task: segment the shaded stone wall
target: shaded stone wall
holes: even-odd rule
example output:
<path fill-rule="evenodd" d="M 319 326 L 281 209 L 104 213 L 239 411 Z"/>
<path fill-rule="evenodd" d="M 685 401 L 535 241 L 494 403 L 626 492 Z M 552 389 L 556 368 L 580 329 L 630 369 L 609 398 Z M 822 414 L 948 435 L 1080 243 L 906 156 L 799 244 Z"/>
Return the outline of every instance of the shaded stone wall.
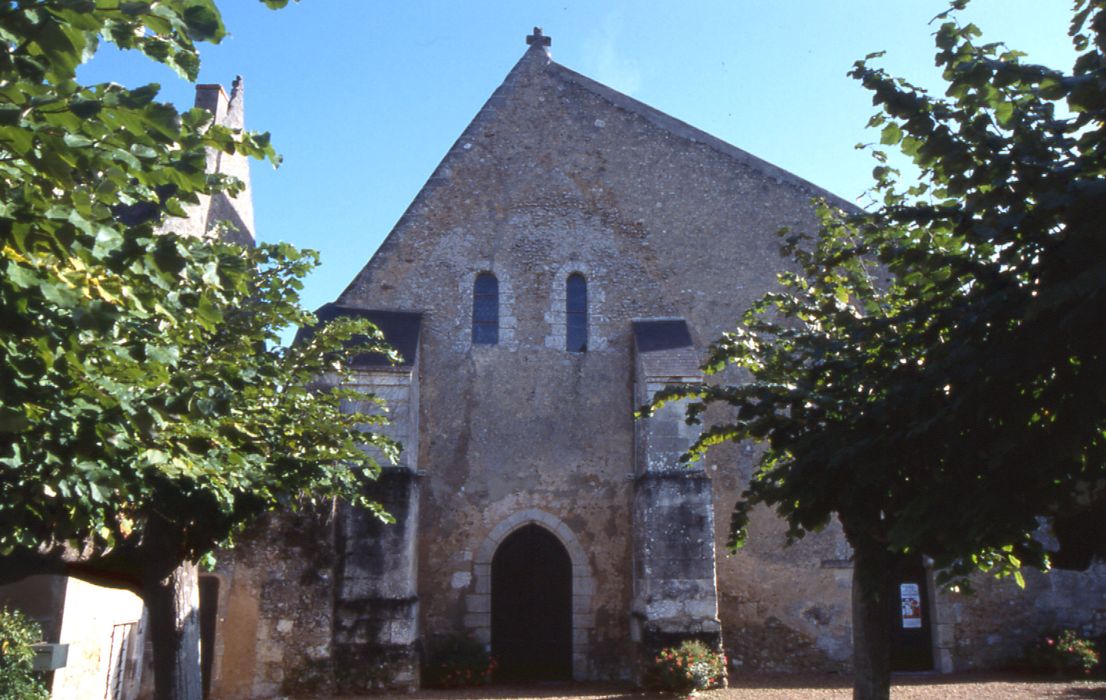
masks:
<path fill-rule="evenodd" d="M 699 436 L 698 426 L 689 426 L 684 419 L 687 400 L 667 404 L 651 416 L 636 421 L 636 455 L 633 516 L 634 540 L 633 582 L 634 596 L 631 614 L 631 638 L 639 644 L 639 659 L 647 663 L 661 649 L 694 637 L 721 651 L 722 644 L 715 574 L 715 550 L 712 488 L 701 464 L 685 465 L 679 461 Z M 636 366 L 634 396 L 638 406 L 649 402 L 660 390 L 673 385 L 702 385 L 699 353 L 691 345 L 689 330 L 682 320 L 634 321 Z"/>
<path fill-rule="evenodd" d="M 329 508 L 316 512 L 274 515 L 241 537 L 232 552 L 219 553 L 216 573 L 220 578 L 218 617 L 215 642 L 216 656 L 213 671 L 212 696 L 221 700 L 241 700 L 295 694 L 326 693 L 333 689 L 332 662 L 335 513 Z"/>
<path fill-rule="evenodd" d="M 699 470 L 688 473 L 671 470 L 661 473 L 646 473 L 637 477 L 635 485 L 635 539 L 633 631 L 644 647 L 646 657 L 650 657 L 661 648 L 688 638 L 699 638 L 715 648 L 720 647 L 721 626 L 717 617 L 717 599 L 715 585 L 713 526 L 710 480 Z"/>
<path fill-rule="evenodd" d="M 418 518 L 418 477 L 411 470 L 388 467 L 368 489 L 369 496 L 381 504 L 395 522 L 387 524 L 370 511 L 345 505 L 340 508 L 338 538 L 338 568 L 334 604 L 333 654 L 337 689 L 342 692 L 418 687 L 418 603 L 415 564 L 415 535 Z"/>
<path fill-rule="evenodd" d="M 346 409 L 372 415 L 386 412 L 390 422 L 383 426 L 365 426 L 397 441 L 404 447 L 398 463 L 390 466 L 378 452 L 366 446 L 383 467 L 380 477 L 366 487 L 367 496 L 381 505 L 394 522 L 386 523 L 372 511 L 342 503 L 337 534 L 337 584 L 335 589 L 333 650 L 336 686 L 340 692 L 417 688 L 419 680 L 417 538 L 420 499 L 419 478 L 415 468 L 419 448 L 417 371 L 410 367 L 358 370 L 349 385 L 362 393 L 385 401 L 383 408 L 371 401 L 351 402 Z"/>
<path fill-rule="evenodd" d="M 1106 637 L 1106 563 L 1096 562 L 1085 572 L 1054 570 L 1047 574 L 1026 571 L 1024 589 L 1019 589 L 1012 579 L 997 580 L 991 577 L 978 576 L 973 581 L 974 594 L 939 592 L 935 595 L 936 646 L 939 669 L 946 672 L 1001 667 L 1017 662 L 1023 657 L 1028 646 L 1041 636 L 1070 628 L 1086 638 Z"/>

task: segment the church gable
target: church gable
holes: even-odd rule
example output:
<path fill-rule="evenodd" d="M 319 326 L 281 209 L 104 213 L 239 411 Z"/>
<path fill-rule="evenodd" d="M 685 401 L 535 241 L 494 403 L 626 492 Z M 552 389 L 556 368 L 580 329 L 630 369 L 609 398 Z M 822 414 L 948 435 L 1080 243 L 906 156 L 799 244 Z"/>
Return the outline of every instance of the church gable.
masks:
<path fill-rule="evenodd" d="M 561 335 L 557 290 L 565 266 L 579 260 L 590 266 L 596 294 L 613 288 L 638 301 L 619 310 L 622 318 L 679 314 L 697 299 L 687 296 L 688 281 L 716 280 L 717 296 L 733 296 L 731 260 L 769 261 L 773 265 L 749 264 L 760 278 L 743 286 L 760 289 L 769 283 L 778 258 L 774 233 L 780 226 L 811 224 L 810 198 L 832 195 L 741 150 L 553 62 L 544 47 L 533 43 L 453 146 L 375 255 L 338 299 L 342 305 L 433 310 L 436 301 L 425 294 L 451 278 L 450 288 L 483 270 L 513 279 L 510 294 L 546 297 L 546 308 L 527 317 L 525 310 L 511 310 L 508 343 L 554 344 Z M 450 337 L 457 349 L 466 348 L 469 318 L 463 313 L 451 319 Z M 722 330 L 721 314 L 692 314 L 691 322 L 713 334 Z M 612 342 L 615 331 L 597 328 L 595 349 Z M 728 310 L 727 324 L 748 299 L 739 296 Z M 445 323 L 448 310 L 443 308 L 432 322 Z M 595 318 L 601 325 L 612 317 L 600 311 Z M 458 292 L 467 298 L 472 289 L 461 283 Z"/>

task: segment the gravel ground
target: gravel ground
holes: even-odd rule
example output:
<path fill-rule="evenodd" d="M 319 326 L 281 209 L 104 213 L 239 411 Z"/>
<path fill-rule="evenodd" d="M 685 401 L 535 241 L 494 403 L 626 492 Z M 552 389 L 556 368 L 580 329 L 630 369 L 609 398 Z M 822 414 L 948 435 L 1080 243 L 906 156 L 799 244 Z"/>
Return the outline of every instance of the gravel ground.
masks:
<path fill-rule="evenodd" d="M 894 677 L 891 695 L 893 700 L 937 699 L 942 700 L 1010 700 L 1044 698 L 1061 698 L 1075 700 L 1106 697 L 1106 681 L 1062 681 L 1015 675 L 975 674 L 940 675 L 920 674 Z M 410 695 L 374 696 L 376 700 L 387 698 L 394 700 L 477 700 L 483 698 L 541 700 L 640 700 L 676 697 L 642 691 L 624 686 L 606 685 L 547 684 L 532 686 L 496 686 L 458 691 L 424 690 Z M 761 676 L 731 679 L 731 688 L 706 692 L 699 695 L 702 700 L 848 700 L 852 695 L 850 679 L 840 676 Z M 351 696 L 332 700 L 361 700 Z"/>

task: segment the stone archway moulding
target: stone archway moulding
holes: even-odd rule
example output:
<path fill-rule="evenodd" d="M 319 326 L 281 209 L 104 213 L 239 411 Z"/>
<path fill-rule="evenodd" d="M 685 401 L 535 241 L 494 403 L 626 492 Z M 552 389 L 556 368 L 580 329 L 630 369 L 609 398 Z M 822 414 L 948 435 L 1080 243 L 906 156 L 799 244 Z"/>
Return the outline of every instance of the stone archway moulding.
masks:
<path fill-rule="evenodd" d="M 466 612 L 464 623 L 476 639 L 485 644 L 491 644 L 491 565 L 496 550 L 507 536 L 525 525 L 538 524 L 556 536 L 568 553 L 572 568 L 572 664 L 574 680 L 587 680 L 589 634 L 594 625 L 593 598 L 595 591 L 595 582 L 584 550 L 569 527 L 556 517 L 542 510 L 531 508 L 514 513 L 492 528 L 475 552 L 473 559 L 473 576 L 475 592 L 466 596 L 465 603 Z"/>

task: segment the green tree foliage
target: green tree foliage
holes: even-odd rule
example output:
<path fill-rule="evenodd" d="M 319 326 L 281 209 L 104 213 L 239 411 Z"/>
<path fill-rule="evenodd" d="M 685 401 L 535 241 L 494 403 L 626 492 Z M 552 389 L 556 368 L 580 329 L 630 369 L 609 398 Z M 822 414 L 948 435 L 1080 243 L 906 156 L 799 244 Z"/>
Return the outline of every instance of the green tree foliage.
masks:
<path fill-rule="evenodd" d="M 41 640 L 40 630 L 36 624 L 18 611 L 0 608 L 0 700 L 48 700 L 49 696 L 45 686 L 33 671 L 33 661 L 35 653 L 32 645 Z"/>
<path fill-rule="evenodd" d="M 182 112 L 156 100 L 158 86 L 79 85 L 74 72 L 105 41 L 140 52 L 194 81 L 199 67 L 196 41 L 219 42 L 225 31 L 213 0 L 150 2 L 111 0 L 20 0 L 0 6 L 0 381 L 0 580 L 43 571 L 73 574 L 140 590 L 152 612 L 159 697 L 186 697 L 163 686 L 158 657 L 171 658 L 180 644 L 159 633 L 158 610 L 176 616 L 180 606 L 171 589 L 194 585 L 195 562 L 259 514 L 341 495 L 364 503 L 359 486 L 379 468 L 359 447 L 368 443 L 392 457 L 398 446 L 360 427 L 377 425 L 381 418 L 341 412 L 349 393 L 317 384 L 321 376 L 340 386 L 350 339 L 360 335 L 379 351 L 379 338 L 355 322 L 338 322 L 291 350 L 280 347 L 278 334 L 289 325 L 310 326 L 315 319 L 299 306 L 298 290 L 316 258 L 284 244 L 249 248 L 164 233 L 161 224 L 206 193 L 239 191 L 241 183 L 204 171 L 211 150 L 277 160 L 267 134 L 242 132 L 211 123 L 211 115 L 197 109 Z M 179 636 L 181 620 L 162 617 L 166 634 Z M 262 0 L 273 8 L 287 0 Z"/>
<path fill-rule="evenodd" d="M 1070 33 L 1079 56 L 1070 73 L 1022 62 L 1023 55 L 995 43 L 979 44 L 980 29 L 955 21 L 961 0 L 939 18 L 936 60 L 947 86 L 944 96 L 933 95 L 860 60 L 850 74 L 872 92 L 881 144 L 897 148 L 922 174 L 908 183 L 879 150 L 874 174 L 880 206 L 872 213 L 848 214 L 823 208 L 817 236 L 783 233 L 795 269 L 780 276 L 782 290 L 766 295 L 746 313 L 741 327 L 712 346 L 708 371 L 736 367 L 742 382 L 693 391 L 688 420 L 698 421 L 710 405 L 729 406 L 731 419 L 709 426 L 691 452 L 693 458 L 720 441 L 754 439 L 767 443 L 756 472 L 733 516 L 731 546 L 743 545 L 750 507 L 772 505 L 789 525 L 792 540 L 839 519 L 854 550 L 854 626 L 858 697 L 888 697 L 886 574 L 902 556 L 930 555 L 945 582 L 962 584 L 973 570 L 1020 577 L 1021 566 L 1048 567 L 1048 557 L 1035 537 L 1041 515 L 1070 515 L 1101 504 L 1106 483 L 1106 334 L 1106 243 L 1101 216 L 1106 209 L 1106 1 L 1077 0 Z M 659 397 L 660 402 L 689 393 L 676 390 Z"/>

